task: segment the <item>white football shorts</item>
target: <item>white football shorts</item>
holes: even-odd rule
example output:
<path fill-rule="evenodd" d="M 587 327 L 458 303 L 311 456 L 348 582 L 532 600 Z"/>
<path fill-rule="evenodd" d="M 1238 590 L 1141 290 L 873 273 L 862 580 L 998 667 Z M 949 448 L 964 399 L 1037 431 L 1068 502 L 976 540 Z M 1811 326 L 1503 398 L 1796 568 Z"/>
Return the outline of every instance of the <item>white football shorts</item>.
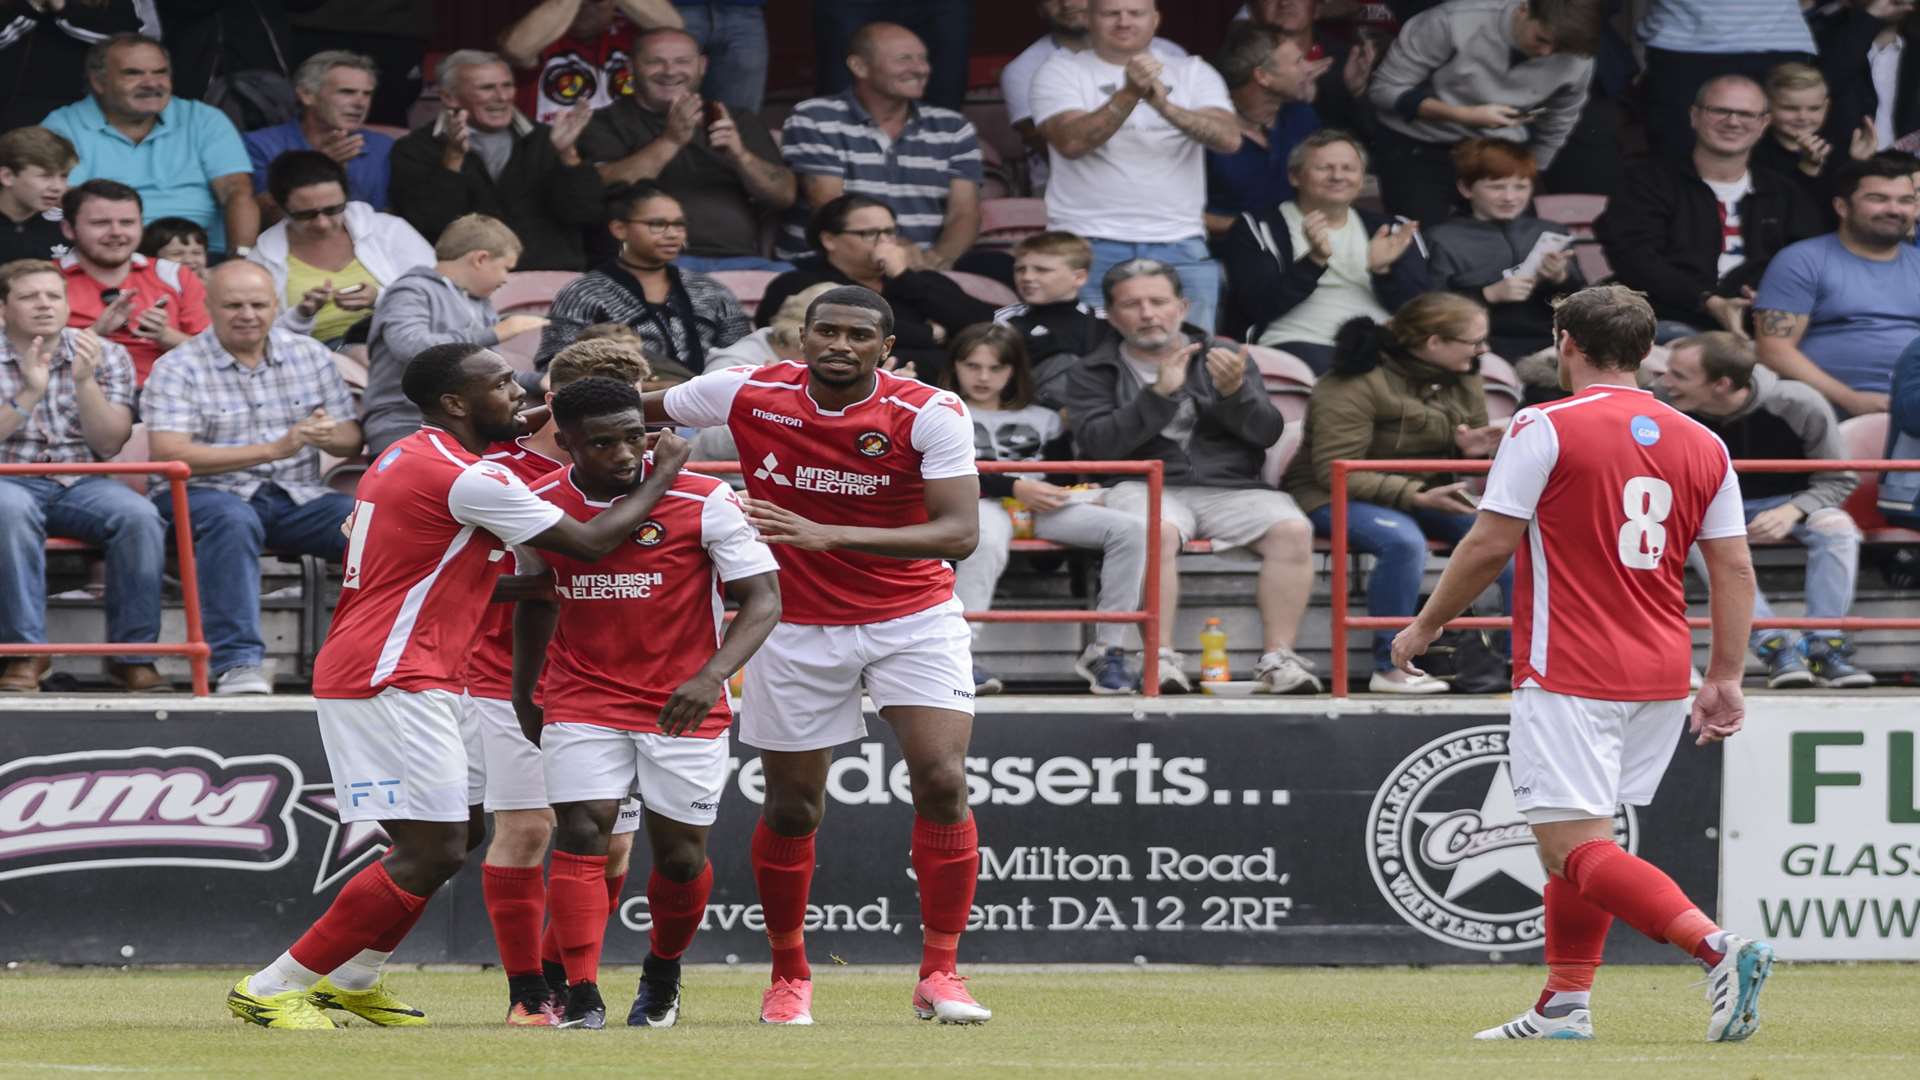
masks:
<path fill-rule="evenodd" d="M 1531 686 L 1514 690 L 1509 748 L 1516 806 L 1532 824 L 1588 818 L 1612 818 L 1620 804 L 1642 806 L 1651 802 L 1676 749 L 1688 715 L 1688 700 L 1636 701 L 1623 702 L 1574 697 Z"/>
<path fill-rule="evenodd" d="M 729 770 L 729 741 L 724 735 L 710 739 L 632 731 L 581 723 L 558 723 L 546 725 L 542 738 L 547 790 L 556 804 L 626 798 L 631 793 L 638 793 L 638 806 L 675 821 L 698 826 L 713 825 Z M 635 809 L 631 826 L 637 829 L 640 817 Z M 615 832 L 631 831 L 616 826 Z"/>
<path fill-rule="evenodd" d="M 338 815 L 342 822 L 393 820 L 463 822 L 469 819 L 467 796 L 468 771 L 467 752 L 460 730 L 460 695 L 446 689 L 409 692 L 390 687 L 367 699 L 317 699 L 318 722 L 338 803 Z"/>
<path fill-rule="evenodd" d="M 486 812 L 546 809 L 551 805 L 547 797 L 541 750 L 524 736 L 510 701 L 467 695 L 461 697 L 461 729 L 468 757 L 468 805 L 484 805 Z"/>
<path fill-rule="evenodd" d="M 895 706 L 940 708 L 973 715 L 974 701 L 970 632 L 957 598 L 900 618 L 870 624 L 828 625 L 780 623 L 746 665 L 739 725 L 741 742 L 756 748 L 777 751 L 806 751 L 834 747 L 866 736 L 867 730 L 861 704 L 862 679 L 877 710 Z"/>

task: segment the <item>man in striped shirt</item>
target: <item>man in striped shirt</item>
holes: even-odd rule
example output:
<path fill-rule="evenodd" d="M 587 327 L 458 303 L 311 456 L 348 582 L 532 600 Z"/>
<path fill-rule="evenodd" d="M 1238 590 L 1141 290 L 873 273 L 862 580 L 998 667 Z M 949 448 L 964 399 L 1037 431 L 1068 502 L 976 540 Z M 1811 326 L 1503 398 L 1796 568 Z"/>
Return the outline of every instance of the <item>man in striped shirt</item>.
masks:
<path fill-rule="evenodd" d="M 930 72 L 926 46 L 911 31 L 891 23 L 869 23 L 852 36 L 846 61 L 855 81 L 848 91 L 801 102 L 783 125 L 783 159 L 798 177 L 801 199 L 787 217 L 776 252 L 788 261 L 809 254 L 804 230 L 810 212 L 844 193 L 862 193 L 885 201 L 895 212 L 900 238 L 911 242 L 916 261 L 913 269 L 947 269 L 972 247 L 980 229 L 979 191 L 982 178 L 982 159 L 974 127 L 956 111 L 922 104 Z"/>

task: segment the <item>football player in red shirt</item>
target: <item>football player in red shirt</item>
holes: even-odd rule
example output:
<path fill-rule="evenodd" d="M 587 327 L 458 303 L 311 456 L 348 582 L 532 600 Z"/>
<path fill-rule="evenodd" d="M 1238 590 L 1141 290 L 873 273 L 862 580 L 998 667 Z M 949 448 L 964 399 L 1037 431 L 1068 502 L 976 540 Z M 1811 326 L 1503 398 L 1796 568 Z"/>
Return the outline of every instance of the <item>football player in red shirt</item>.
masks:
<path fill-rule="evenodd" d="M 878 294 L 855 285 L 823 292 L 808 308 L 803 333 L 804 362 L 722 370 L 645 397 L 648 421 L 730 429 L 747 472 L 750 518 L 781 562 L 782 621 L 746 669 L 740 736 L 761 751 L 766 797 L 750 850 L 773 957 L 772 984 L 762 997 L 762 1022 L 811 1025 L 811 979 L 802 934 L 833 747 L 867 734 L 860 700 L 862 681 L 881 717 L 893 727 L 908 768 L 916 817 L 910 850 L 922 906 L 923 958 L 911 1005 L 920 1017 L 950 1023 L 979 1023 L 992 1016 L 968 992 L 955 970 L 958 939 L 968 920 L 979 866 L 977 833 L 968 805 L 964 761 L 971 734 L 974 696 L 969 631 L 953 593 L 950 561 L 965 558 L 976 545 L 978 484 L 971 419 L 957 396 L 881 369 L 893 346 L 891 307 Z"/>
<path fill-rule="evenodd" d="M 1416 621 L 1394 639 L 1393 659 L 1404 671 L 1518 552 L 1514 607 L 1514 697 L 1509 747 L 1516 805 L 1532 828 L 1548 878 L 1544 892 L 1547 983 L 1534 1007 L 1505 1024 L 1478 1033 L 1478 1039 L 1592 1038 L 1590 991 L 1609 927 L 1616 915 L 1657 942 L 1671 942 L 1708 968 L 1709 1041 L 1745 1040 L 1758 1027 L 1757 998 L 1771 968 L 1772 946 L 1721 930 L 1661 870 L 1615 844 L 1613 818 L 1619 804 L 1649 804 L 1687 723 L 1691 641 L 1684 587 L 1684 555 L 1696 541 L 1708 565 L 1712 629 L 1710 666 L 1691 708 L 1691 729 L 1701 746 L 1735 735 L 1744 718 L 1741 678 L 1756 594 L 1739 489 L 1725 445 L 1706 428 L 1637 387 L 1636 371 L 1653 343 L 1655 315 L 1643 295 L 1620 286 L 1585 289 L 1556 304 L 1555 333 L 1562 384 L 1573 396 L 1516 414 L 1496 453 L 1478 517 Z"/>
<path fill-rule="evenodd" d="M 562 556 L 545 556 L 554 601 L 521 601 L 515 615 L 514 704 L 527 738 L 540 745 L 558 824 L 550 896 L 569 986 L 562 1027 L 602 1027 L 606 1014 L 597 986 L 597 964 L 610 912 L 603 877 L 615 817 L 627 792 L 639 791 L 653 860 L 647 888 L 651 942 L 628 1026 L 670 1027 L 680 1011 L 680 960 L 703 917 L 712 882 L 706 841 L 729 773 L 727 680 L 759 647 L 779 619 L 778 564 L 754 531 L 732 490 L 720 479 L 683 472 L 628 544 L 593 565 Z M 538 480 L 534 491 L 580 520 L 591 520 L 616 504 L 649 470 L 641 398 L 630 384 L 592 377 L 571 384 L 552 399 L 556 434 L 575 464 Z M 740 605 L 736 619 L 724 625 L 721 589 Z"/>
<path fill-rule="evenodd" d="M 646 518 L 687 459 L 688 443 L 664 434 L 655 448 L 656 468 L 628 500 L 591 521 L 578 521 L 534 494 L 508 470 L 479 456 L 489 445 L 518 435 L 517 405 L 525 395 L 507 361 L 484 347 L 460 343 L 430 347 L 411 360 L 402 387 L 423 414 L 423 429 L 388 448 L 359 482 L 345 561 L 342 595 L 313 673 L 319 725 L 342 821 L 379 821 L 393 843 L 387 855 L 346 882 L 323 917 L 279 959 L 237 983 L 226 999 L 234 1016 L 270 1028 L 332 1029 L 326 1008 L 341 1009 L 383 1026 L 423 1026 L 426 1016 L 386 991 L 379 971 L 440 886 L 461 868 L 468 846 L 467 759 L 458 719 L 467 660 L 489 599 L 503 545 L 528 545 L 585 561 L 597 560 L 617 549 Z"/>

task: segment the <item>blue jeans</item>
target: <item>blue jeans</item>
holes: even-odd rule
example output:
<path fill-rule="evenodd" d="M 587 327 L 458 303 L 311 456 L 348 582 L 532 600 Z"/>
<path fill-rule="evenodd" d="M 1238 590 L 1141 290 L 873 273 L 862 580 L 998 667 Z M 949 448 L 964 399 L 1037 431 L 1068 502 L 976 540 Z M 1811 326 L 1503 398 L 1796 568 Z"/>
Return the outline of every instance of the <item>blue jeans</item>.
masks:
<path fill-rule="evenodd" d="M 1366 581 L 1367 611 L 1372 616 L 1414 615 L 1428 555 L 1427 539 L 1457 542 L 1471 529 L 1475 515 L 1418 510 L 1408 512 L 1362 501 L 1348 502 L 1349 545 L 1355 550 L 1375 556 L 1375 564 Z M 1382 630 L 1374 634 L 1374 663 L 1377 671 L 1392 671 L 1391 644 L 1397 630 Z M 1332 509 L 1330 504 L 1308 514 L 1318 537 L 1330 537 Z M 1498 579 L 1503 614 L 1511 612 L 1512 563 L 1502 569 Z"/>
<path fill-rule="evenodd" d="M 1211 334 L 1215 331 L 1217 303 L 1222 280 L 1220 268 L 1211 258 L 1203 238 L 1197 237 L 1174 243 L 1135 243 L 1111 239 L 1088 237 L 1093 252 L 1087 283 L 1081 290 L 1081 300 L 1093 307 L 1105 304 L 1101 283 L 1106 273 L 1116 265 L 1134 258 L 1154 259 L 1171 265 L 1179 276 L 1189 309 L 1184 321 L 1199 326 Z"/>
<path fill-rule="evenodd" d="M 707 257 L 682 254 L 673 261 L 680 270 L 707 273 L 719 271 L 749 270 L 782 273 L 793 270 L 791 263 L 758 256 Z"/>
<path fill-rule="evenodd" d="M 355 506 L 351 496 L 332 491 L 304 505 L 298 505 L 278 487 L 270 484 L 259 487 L 250 499 L 200 485 L 189 487 L 189 503 L 206 637 L 211 648 L 211 670 L 216 674 L 240 666 L 260 666 L 266 653 L 260 625 L 260 554 L 265 550 L 287 551 L 339 560 L 347 542 L 339 527 Z M 158 496 L 155 500 L 171 527 L 171 505 Z"/>
<path fill-rule="evenodd" d="M 1806 615 L 1812 618 L 1836 618 L 1848 615 L 1854 600 L 1862 535 L 1850 516 L 1836 507 L 1803 518 L 1791 528 L 1791 537 L 1807 549 L 1807 567 L 1804 586 Z M 1791 494 L 1744 500 L 1745 517 L 1750 523 L 1759 513 L 1788 503 Z M 1688 563 L 1704 582 L 1708 579 L 1705 561 L 1697 545 L 1688 551 Z M 1762 591 L 1755 587 L 1755 618 L 1772 618 L 1775 613 Z M 1776 630 L 1754 630 L 1749 642 L 1756 650 L 1763 639 L 1783 632 L 1794 638 L 1791 632 Z"/>
<path fill-rule="evenodd" d="M 763 8 L 733 4 L 680 2 L 676 6 L 688 32 L 698 41 L 709 65 L 701 90 L 702 97 L 721 100 L 731 108 L 757 113 L 762 107 L 769 63 L 769 49 Z"/>
<path fill-rule="evenodd" d="M 153 506 L 114 476 L 90 476 L 65 487 L 46 477 L 0 477 L 0 641 L 11 643 L 45 643 L 46 541 L 48 534 L 83 540 L 105 550 L 107 635 L 113 642 L 157 642 L 161 619 L 161 584 L 165 560 L 165 529 Z M 122 663 L 153 663 L 152 656 L 116 657 Z"/>

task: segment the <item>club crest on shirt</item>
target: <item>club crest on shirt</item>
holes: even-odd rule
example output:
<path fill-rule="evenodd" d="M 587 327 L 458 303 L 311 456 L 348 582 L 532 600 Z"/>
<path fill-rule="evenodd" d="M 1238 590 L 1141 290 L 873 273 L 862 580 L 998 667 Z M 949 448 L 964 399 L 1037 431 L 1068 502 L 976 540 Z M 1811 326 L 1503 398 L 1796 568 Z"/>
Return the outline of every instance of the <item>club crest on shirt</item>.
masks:
<path fill-rule="evenodd" d="M 891 448 L 891 441 L 887 435 L 878 431 L 867 431 L 858 436 L 856 440 L 856 447 L 863 456 L 874 458 L 882 456 L 889 452 Z"/>
<path fill-rule="evenodd" d="M 1536 417 L 1523 413 L 1514 417 L 1508 428 L 1508 437 L 1517 437 L 1521 430 L 1532 423 Z"/>
<path fill-rule="evenodd" d="M 633 534 L 635 543 L 644 547 L 651 547 L 659 545 L 666 538 L 666 531 L 663 525 L 656 520 L 648 519 L 639 526 Z"/>

